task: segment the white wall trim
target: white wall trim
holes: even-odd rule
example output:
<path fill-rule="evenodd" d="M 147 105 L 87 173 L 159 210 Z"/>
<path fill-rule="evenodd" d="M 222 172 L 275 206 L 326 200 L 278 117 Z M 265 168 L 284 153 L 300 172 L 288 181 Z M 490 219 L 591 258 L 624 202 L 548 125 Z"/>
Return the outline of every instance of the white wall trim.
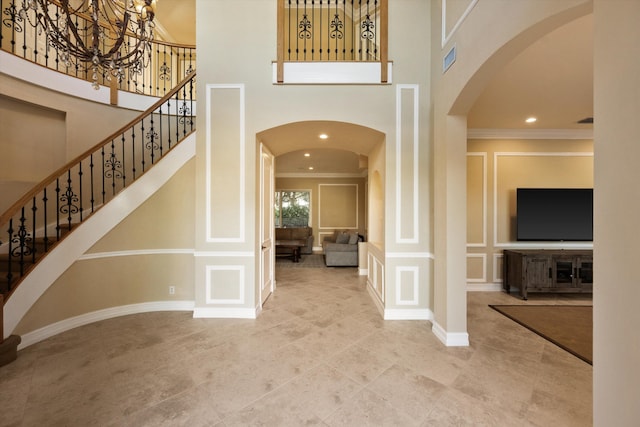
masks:
<path fill-rule="evenodd" d="M 104 252 L 86 253 L 78 258 L 78 261 L 107 258 L 118 257 L 138 256 L 153 255 L 194 255 L 194 249 L 141 249 L 139 250 L 132 250 L 118 251 Z"/>
<path fill-rule="evenodd" d="M 532 140 L 562 139 L 577 140 L 593 140 L 593 129 L 476 129 L 472 128 L 467 130 L 467 139 L 514 139 L 519 140 L 523 139 Z"/>
<path fill-rule="evenodd" d="M 433 312 L 428 309 L 384 309 L 384 320 L 433 320 Z"/>
<path fill-rule="evenodd" d="M 449 333 L 436 322 L 432 320 L 432 331 L 441 342 L 447 346 L 450 347 L 469 346 L 469 334 L 465 332 L 453 333 Z"/>
<path fill-rule="evenodd" d="M 12 77 L 44 88 L 98 103 L 110 105 L 110 87 L 102 86 L 97 90 L 93 89 L 91 82 L 64 74 L 24 59 L 4 51 L 0 50 L 0 72 Z M 152 106 L 160 98 L 118 90 L 118 106 L 124 108 L 140 111 L 144 111 Z"/>
<path fill-rule="evenodd" d="M 186 300 L 182 301 L 159 301 L 142 303 L 113 307 L 83 314 L 54 323 L 28 333 L 21 336 L 22 341 L 18 348 L 20 350 L 48 338 L 72 329 L 78 327 L 92 323 L 126 315 L 163 311 L 192 311 L 194 307 L 194 301 Z"/>
<path fill-rule="evenodd" d="M 397 199 L 396 204 L 395 221 L 396 243 L 418 243 L 419 217 L 419 170 L 418 166 L 419 152 L 419 85 L 415 84 L 399 84 L 396 88 L 396 142 L 395 165 L 396 170 L 395 189 Z M 413 189 L 412 200 L 412 237 L 402 238 L 402 226 L 401 215 L 404 204 L 402 198 L 402 172 L 404 169 L 402 166 L 402 147 L 404 142 L 402 132 L 402 90 L 413 90 L 413 130 L 412 151 L 412 171 L 413 175 L 412 184 Z"/>
<path fill-rule="evenodd" d="M 238 193 L 239 228 L 237 237 L 216 237 L 213 235 L 211 181 L 213 168 L 211 163 L 212 155 L 212 135 L 211 130 L 212 126 L 210 113 L 206 117 L 205 169 L 206 180 L 205 184 L 206 198 L 205 206 L 206 216 L 206 241 L 214 243 L 245 243 L 245 215 L 246 175 L 245 171 L 246 167 L 245 150 L 245 84 L 207 84 L 205 92 L 206 102 L 206 111 L 211 113 L 212 109 L 213 91 L 233 89 L 238 90 L 239 102 L 239 136 L 240 140 L 238 144 L 239 156 L 238 181 L 239 184 Z"/>
<path fill-rule="evenodd" d="M 193 255 L 196 257 L 227 257 L 232 258 L 236 257 L 241 258 L 251 258 L 255 257 L 255 253 L 248 251 L 200 251 L 196 250 Z"/>
<path fill-rule="evenodd" d="M 14 292 L 4 307 L 4 325 L 5 337 L 10 335 L 23 317 L 32 306 L 57 279 L 79 258 L 97 242 L 170 180 L 173 175 L 195 155 L 196 133 L 194 132 L 174 148 L 158 163 L 90 217 L 76 228 L 74 232 L 61 241 L 34 269 Z"/>
<path fill-rule="evenodd" d="M 401 258 L 420 258 L 435 259 L 434 253 L 426 252 L 385 252 L 385 258 L 389 259 L 396 258 L 394 259 Z"/>
<path fill-rule="evenodd" d="M 447 0 L 442 0 L 442 23 L 441 46 L 442 48 L 446 45 L 470 13 L 472 9 L 476 6 L 478 0 L 472 0 L 471 2 L 455 24 L 449 33 L 447 33 L 446 18 L 447 4 Z"/>
<path fill-rule="evenodd" d="M 390 60 L 387 65 L 387 83 L 381 83 L 382 75 L 382 66 L 380 62 L 331 62 L 315 61 L 313 62 L 284 62 L 283 67 L 283 84 L 380 84 L 388 85 L 392 83 L 392 68 L 393 63 Z M 278 84 L 277 77 L 277 62 L 272 62 L 272 84 Z"/>

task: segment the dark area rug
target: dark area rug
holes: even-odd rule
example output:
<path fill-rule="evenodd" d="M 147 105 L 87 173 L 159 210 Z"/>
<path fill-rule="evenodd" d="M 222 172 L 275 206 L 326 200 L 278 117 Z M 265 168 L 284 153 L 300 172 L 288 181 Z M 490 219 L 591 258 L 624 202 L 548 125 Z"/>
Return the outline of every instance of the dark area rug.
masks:
<path fill-rule="evenodd" d="M 579 358 L 592 365 L 593 353 L 593 306 L 561 305 L 490 305 L 490 307 Z"/>
<path fill-rule="evenodd" d="M 276 257 L 276 268 L 326 268 L 322 254 L 308 254 L 306 255 L 301 255 L 301 259 L 295 264 L 290 257 Z"/>

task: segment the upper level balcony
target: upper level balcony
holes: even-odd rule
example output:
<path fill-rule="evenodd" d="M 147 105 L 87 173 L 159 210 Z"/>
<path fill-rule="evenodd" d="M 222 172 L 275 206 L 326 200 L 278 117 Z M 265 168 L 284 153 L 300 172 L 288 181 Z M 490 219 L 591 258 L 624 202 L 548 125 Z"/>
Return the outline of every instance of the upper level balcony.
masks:
<path fill-rule="evenodd" d="M 392 65 L 388 58 L 388 0 L 278 0 L 278 35 L 277 58 L 273 66 L 273 82 L 278 84 L 391 84 Z"/>

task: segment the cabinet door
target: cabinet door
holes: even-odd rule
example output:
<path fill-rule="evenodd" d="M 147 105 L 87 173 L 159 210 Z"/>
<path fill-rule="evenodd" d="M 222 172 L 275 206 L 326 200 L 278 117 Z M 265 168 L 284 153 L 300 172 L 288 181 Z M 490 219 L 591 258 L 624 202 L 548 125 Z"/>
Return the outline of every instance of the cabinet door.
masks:
<path fill-rule="evenodd" d="M 593 290 L 593 258 L 582 257 L 577 259 L 578 277 L 577 276 L 578 286 L 583 290 Z"/>
<path fill-rule="evenodd" d="M 553 268 L 552 273 L 553 283 L 553 287 L 562 288 L 568 288 L 577 286 L 576 280 L 577 274 L 576 257 L 556 256 L 553 260 Z"/>
<path fill-rule="evenodd" d="M 550 271 L 551 267 L 551 258 L 548 256 L 528 256 L 525 263 L 526 267 L 524 272 L 523 283 L 525 283 L 527 288 L 534 289 L 541 289 L 551 287 Z"/>

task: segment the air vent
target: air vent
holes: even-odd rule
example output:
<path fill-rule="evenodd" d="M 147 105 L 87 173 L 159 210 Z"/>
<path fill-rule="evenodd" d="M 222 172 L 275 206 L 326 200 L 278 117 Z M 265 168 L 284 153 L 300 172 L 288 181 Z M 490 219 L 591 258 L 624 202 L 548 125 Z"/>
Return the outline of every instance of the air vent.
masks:
<path fill-rule="evenodd" d="M 583 119 L 578 121 L 577 123 L 582 124 L 593 124 L 593 117 L 587 117 Z"/>

